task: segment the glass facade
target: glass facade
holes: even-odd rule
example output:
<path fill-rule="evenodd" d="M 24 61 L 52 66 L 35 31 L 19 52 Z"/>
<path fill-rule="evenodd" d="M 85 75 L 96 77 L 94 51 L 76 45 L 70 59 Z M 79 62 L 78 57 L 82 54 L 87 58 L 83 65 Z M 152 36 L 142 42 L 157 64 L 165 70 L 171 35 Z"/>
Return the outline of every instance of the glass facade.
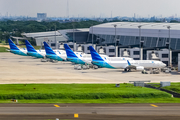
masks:
<path fill-rule="evenodd" d="M 144 45 L 146 48 L 155 47 L 161 47 L 166 46 L 166 42 L 168 41 L 168 38 L 154 37 L 143 37 L 142 35 L 141 40 L 142 41 L 144 41 Z M 117 35 L 116 37 L 119 42 L 119 44 L 123 46 L 139 44 L 140 43 L 140 39 L 139 36 L 121 36 Z M 106 44 L 115 43 L 115 35 L 98 35 L 94 34 L 93 36 L 94 43 L 98 41 L 100 41 L 97 43 L 102 44 Z M 170 43 L 171 47 L 173 50 L 178 49 L 180 49 L 180 39 L 172 38 L 171 37 L 171 41 Z M 92 42 L 92 34 L 89 34 L 88 41 L 88 42 Z"/>
<path fill-rule="evenodd" d="M 77 44 L 78 43 L 82 43 L 80 44 L 85 43 L 86 43 L 88 38 L 89 38 L 88 33 L 89 32 L 75 32 L 74 35 L 75 38 L 74 38 Z M 67 34 L 66 32 L 66 36 L 68 37 L 68 42 L 73 42 L 73 32 L 69 32 Z M 92 38 L 91 37 L 91 39 L 92 39 Z"/>
<path fill-rule="evenodd" d="M 176 49 L 180 49 L 180 39 L 177 39 Z"/>
<path fill-rule="evenodd" d="M 174 38 L 172 38 L 170 44 L 172 49 L 175 49 L 176 43 L 176 39 Z"/>

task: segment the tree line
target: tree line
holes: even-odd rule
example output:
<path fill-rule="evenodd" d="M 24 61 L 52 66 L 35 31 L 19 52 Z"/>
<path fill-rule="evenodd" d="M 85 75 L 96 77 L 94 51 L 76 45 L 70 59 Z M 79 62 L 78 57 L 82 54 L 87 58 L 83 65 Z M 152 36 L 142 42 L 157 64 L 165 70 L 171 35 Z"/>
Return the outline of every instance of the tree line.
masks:
<path fill-rule="evenodd" d="M 92 21 L 92 20 L 87 21 L 75 22 L 61 23 L 57 21 L 49 22 L 41 21 L 43 22 L 31 21 L 14 21 L 9 20 L 5 21 L 0 21 L 0 42 L 4 41 L 2 40 L 7 40 L 12 34 L 12 36 L 21 37 L 21 33 L 25 32 L 26 33 L 39 32 L 54 31 L 56 28 L 56 30 L 67 29 L 73 29 L 73 25 L 75 29 L 76 28 L 88 28 L 94 25 L 102 24 L 103 22 Z"/>

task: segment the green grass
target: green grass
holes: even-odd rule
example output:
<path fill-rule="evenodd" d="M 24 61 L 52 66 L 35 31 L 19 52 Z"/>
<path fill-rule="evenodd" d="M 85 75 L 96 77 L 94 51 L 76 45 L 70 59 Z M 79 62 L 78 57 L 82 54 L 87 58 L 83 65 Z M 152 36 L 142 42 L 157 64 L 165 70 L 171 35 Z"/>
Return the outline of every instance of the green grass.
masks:
<path fill-rule="evenodd" d="M 116 99 L 112 98 L 110 99 L 47 99 L 43 100 L 45 99 L 36 100 L 32 99 L 33 100 L 18 100 L 18 103 L 180 103 L 180 98 L 126 98 Z M 0 100 L 0 103 L 15 103 L 13 102 L 9 99 L 7 100 Z"/>
<path fill-rule="evenodd" d="M 175 92 L 180 93 L 180 83 L 171 83 L 171 86 L 162 87 L 165 89 L 170 90 Z"/>
<path fill-rule="evenodd" d="M 180 93 L 180 83 L 171 83 L 171 86 L 162 87 L 162 88 L 172 91 L 179 93 Z M 151 84 L 152 85 L 156 87 L 160 87 L 160 85 L 154 85 L 152 84 L 156 84 L 158 83 L 155 83 Z"/>
<path fill-rule="evenodd" d="M 32 46 L 37 50 L 39 50 L 41 47 L 42 46 Z M 26 47 L 25 45 L 21 45 L 17 47 L 23 48 L 27 48 Z"/>
<path fill-rule="evenodd" d="M 22 100 L 26 99 L 27 100 L 33 99 L 32 100 L 54 99 L 58 99 L 81 100 L 95 100 L 110 99 L 114 99 L 135 98 L 141 98 L 145 99 L 156 98 L 171 98 L 171 95 L 165 92 L 160 91 L 158 90 L 147 88 L 135 87 L 131 84 L 121 84 L 119 88 L 116 88 L 114 84 L 26 84 L 28 85 L 20 84 L 3 84 L 5 85 L 0 85 L 0 100 L 15 99 Z"/>
<path fill-rule="evenodd" d="M 5 49 L 9 49 L 8 50 L 10 49 L 6 47 L 0 47 L 0 52 L 9 52 Z"/>

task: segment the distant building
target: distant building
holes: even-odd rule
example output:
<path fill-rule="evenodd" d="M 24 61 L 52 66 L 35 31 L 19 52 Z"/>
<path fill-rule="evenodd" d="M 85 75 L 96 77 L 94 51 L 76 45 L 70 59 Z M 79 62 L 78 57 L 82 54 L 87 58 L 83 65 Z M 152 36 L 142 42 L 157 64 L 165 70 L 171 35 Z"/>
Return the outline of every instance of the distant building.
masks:
<path fill-rule="evenodd" d="M 37 20 L 40 21 L 45 20 L 47 17 L 47 13 L 37 13 Z"/>
<path fill-rule="evenodd" d="M 44 41 L 49 42 L 55 42 L 55 38 L 56 39 L 58 43 L 65 42 L 73 42 L 73 37 L 75 42 L 76 41 L 77 44 L 82 44 L 87 43 L 88 36 L 89 32 L 89 29 L 87 28 L 85 29 L 75 29 L 73 32 L 73 29 L 69 29 L 54 31 L 43 32 L 29 33 L 22 33 L 21 35 L 26 38 L 35 40 L 37 46 L 41 46 L 42 45 Z M 73 35 L 74 32 L 74 37 Z"/>

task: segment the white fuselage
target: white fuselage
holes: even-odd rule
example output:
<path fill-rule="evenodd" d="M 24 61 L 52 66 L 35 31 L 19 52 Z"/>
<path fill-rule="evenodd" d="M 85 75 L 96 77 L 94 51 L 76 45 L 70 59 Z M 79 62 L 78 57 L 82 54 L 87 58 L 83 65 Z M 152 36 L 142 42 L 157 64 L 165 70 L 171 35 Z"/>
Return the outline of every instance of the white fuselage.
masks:
<path fill-rule="evenodd" d="M 100 55 L 102 58 L 106 60 L 109 59 L 109 60 L 114 61 L 120 61 L 118 60 L 122 61 L 133 60 L 133 58 L 123 57 L 109 57 L 106 55 Z M 87 54 L 83 53 L 80 55 L 82 56 L 78 55 L 78 58 L 85 62 L 85 63 L 92 64 L 92 59 L 91 54 Z M 106 58 L 107 58 L 107 59 L 106 59 Z"/>
<path fill-rule="evenodd" d="M 104 58 L 102 57 L 104 61 L 93 61 L 93 64 L 103 67 L 109 68 L 120 69 L 125 69 L 129 67 L 130 65 L 131 67 L 129 68 L 133 68 L 135 69 L 139 67 L 146 68 L 162 68 L 166 66 L 167 65 L 161 62 L 162 61 L 148 60 L 133 60 L 130 58 L 128 59 L 127 57 L 126 59 L 109 57 Z M 131 65 L 128 64 L 127 60 L 129 61 Z"/>
<path fill-rule="evenodd" d="M 46 53 L 45 50 L 36 50 L 37 52 L 38 53 L 44 57 L 45 57 Z"/>
<path fill-rule="evenodd" d="M 67 57 L 66 52 L 65 50 L 54 50 L 54 51 L 56 54 L 58 56 L 64 60 L 66 60 Z"/>

